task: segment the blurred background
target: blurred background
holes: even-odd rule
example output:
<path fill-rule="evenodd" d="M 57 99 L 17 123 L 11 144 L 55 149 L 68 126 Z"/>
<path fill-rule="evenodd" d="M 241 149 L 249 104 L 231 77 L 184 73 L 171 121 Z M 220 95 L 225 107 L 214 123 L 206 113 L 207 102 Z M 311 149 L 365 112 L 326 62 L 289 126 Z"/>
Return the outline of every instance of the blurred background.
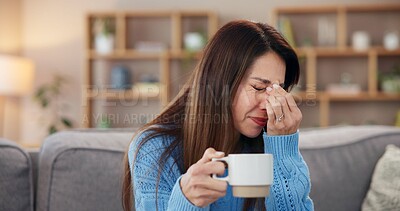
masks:
<path fill-rule="evenodd" d="M 342 124 L 360 125 L 364 124 L 399 125 L 400 94 L 400 53 L 399 46 L 400 24 L 400 8 L 398 0 L 339 0 L 335 1 L 305 0 L 265 1 L 261 0 L 245 1 L 213 0 L 192 1 L 184 0 L 40 0 L 0 0 L 0 82 L 5 85 L 0 87 L 0 112 L 2 136 L 28 146 L 40 145 L 44 137 L 59 130 L 90 127 L 102 128 L 137 127 L 152 119 L 177 93 L 196 62 L 207 39 L 223 24 L 236 19 L 247 19 L 268 23 L 277 27 L 297 50 L 300 59 L 302 76 L 299 86 L 293 91 L 303 112 L 304 118 L 302 127 L 323 127 Z"/>

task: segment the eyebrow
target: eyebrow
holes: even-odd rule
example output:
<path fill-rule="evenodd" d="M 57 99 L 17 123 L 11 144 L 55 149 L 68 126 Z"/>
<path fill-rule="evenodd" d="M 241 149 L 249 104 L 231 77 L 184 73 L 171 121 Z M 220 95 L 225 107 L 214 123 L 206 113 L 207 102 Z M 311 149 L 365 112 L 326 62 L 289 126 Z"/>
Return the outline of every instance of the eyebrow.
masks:
<path fill-rule="evenodd" d="M 271 84 L 271 81 L 269 80 L 257 77 L 251 77 L 251 79 L 254 79 L 259 81 L 265 84 Z M 282 88 L 284 85 L 284 83 L 279 84 Z"/>
<path fill-rule="evenodd" d="M 272 82 L 269 80 L 257 77 L 251 77 L 251 79 L 254 79 L 259 81 L 265 84 L 269 84 Z"/>

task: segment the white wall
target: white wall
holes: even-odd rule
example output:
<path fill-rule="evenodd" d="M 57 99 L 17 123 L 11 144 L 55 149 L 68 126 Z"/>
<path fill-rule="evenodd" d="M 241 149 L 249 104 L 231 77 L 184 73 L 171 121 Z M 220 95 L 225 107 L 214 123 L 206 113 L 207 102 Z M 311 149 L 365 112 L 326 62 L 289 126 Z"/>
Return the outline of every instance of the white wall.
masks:
<path fill-rule="evenodd" d="M 21 49 L 21 0 L 0 0 L 0 54 L 18 54 Z"/>
<path fill-rule="evenodd" d="M 19 55 L 21 52 L 21 27 L 22 29 L 21 20 L 21 0 L 0 0 L 0 54 L 15 55 Z M 1 120 L 4 121 L 4 128 L 0 128 L 3 129 L 3 137 L 13 140 L 18 140 L 20 136 L 20 115 L 22 108 L 21 109 L 20 99 L 16 97 L 4 97 L 5 101 L 4 102 L 4 116 L 0 116 Z"/>
<path fill-rule="evenodd" d="M 22 33 L 23 55 L 34 60 L 36 65 L 36 76 L 35 87 L 49 81 L 54 73 L 61 73 L 70 78 L 68 90 L 63 99 L 70 106 L 63 111 L 74 120 L 74 125 L 80 127 L 83 110 L 81 95 L 81 86 L 83 82 L 84 67 L 84 16 L 89 11 L 155 9 L 198 9 L 215 10 L 219 15 L 221 24 L 228 22 L 229 20 L 242 18 L 260 21 L 268 21 L 270 11 L 277 6 L 331 5 L 344 4 L 361 4 L 390 2 L 395 3 L 399 0 L 338 0 L 334 1 L 312 0 L 261 0 L 243 1 L 221 0 L 99 0 L 22 0 L 23 7 L 22 12 Z M 21 121 L 21 134 L 20 141 L 26 143 L 40 143 L 47 133 L 39 121 L 40 113 L 37 105 L 32 103 L 31 97 L 25 97 L 23 104 L 23 111 Z"/>

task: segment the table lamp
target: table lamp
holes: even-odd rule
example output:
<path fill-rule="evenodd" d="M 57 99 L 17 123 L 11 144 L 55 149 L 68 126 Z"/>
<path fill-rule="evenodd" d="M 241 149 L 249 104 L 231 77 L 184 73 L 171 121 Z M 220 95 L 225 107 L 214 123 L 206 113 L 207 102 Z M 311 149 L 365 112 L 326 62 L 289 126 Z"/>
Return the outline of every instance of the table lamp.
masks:
<path fill-rule="evenodd" d="M 0 55 L 0 136 L 4 136 L 5 121 L 6 109 L 6 101 L 7 97 L 13 97 L 22 96 L 26 94 L 31 90 L 32 86 L 33 79 L 34 73 L 34 69 L 33 64 L 31 60 L 20 57 L 5 55 Z"/>

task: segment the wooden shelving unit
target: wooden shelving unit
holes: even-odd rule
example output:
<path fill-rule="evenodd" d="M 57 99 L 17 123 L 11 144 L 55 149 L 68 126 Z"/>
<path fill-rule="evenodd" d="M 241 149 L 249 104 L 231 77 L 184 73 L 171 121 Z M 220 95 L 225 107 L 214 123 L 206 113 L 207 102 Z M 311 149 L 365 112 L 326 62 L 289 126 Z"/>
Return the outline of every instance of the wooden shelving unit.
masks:
<path fill-rule="evenodd" d="M 86 34 L 87 36 L 85 62 L 85 85 L 87 88 L 83 96 L 85 109 L 84 114 L 84 126 L 89 127 L 96 127 L 93 117 L 96 113 L 94 108 L 101 106 L 99 102 L 104 101 L 120 101 L 139 100 L 143 99 L 158 103 L 160 108 L 156 113 L 171 100 L 175 93 L 171 93 L 171 87 L 173 84 L 171 72 L 175 71 L 177 65 L 173 66 L 173 62 L 184 62 L 184 60 L 199 58 L 201 52 L 189 53 L 185 50 L 183 39 L 185 33 L 197 30 L 190 27 L 200 27 L 206 34 L 208 40 L 217 31 L 218 23 L 218 18 L 215 12 L 209 11 L 163 11 L 159 10 L 157 11 L 123 11 L 93 12 L 86 15 Z M 106 75 L 110 73 L 114 64 L 121 63 L 135 67 L 135 62 L 153 63 L 158 66 L 157 76 L 159 79 L 159 87 L 158 91 L 149 91 L 144 93 L 137 89 L 115 90 L 107 88 L 105 82 L 98 83 L 94 77 L 98 72 L 95 67 L 95 62 L 105 63 Z M 115 46 L 113 51 L 107 54 L 98 54 L 94 48 L 94 43 L 93 26 L 95 18 L 111 18 L 115 27 Z M 159 51 L 148 52 L 137 50 L 135 46 L 140 41 L 146 41 L 165 42 L 166 49 Z M 141 113 L 140 109 L 132 107 L 130 112 L 136 112 Z M 122 125 L 122 127 L 132 127 L 132 125 Z M 121 127 L 121 125 L 116 124 L 115 127 Z M 133 72 L 136 70 L 129 70 Z"/>
<path fill-rule="evenodd" d="M 279 20 L 283 17 L 290 20 L 292 26 L 296 44 L 296 51 L 299 57 L 304 59 L 305 63 L 301 70 L 304 77 L 303 82 L 303 86 L 300 91 L 295 93 L 298 102 L 310 100 L 314 101 L 316 106 L 307 110 L 310 112 L 318 112 L 319 126 L 325 127 L 336 123 L 331 122 L 331 116 L 336 115 L 332 110 L 333 103 L 382 102 L 389 103 L 400 109 L 400 94 L 387 94 L 382 92 L 379 87 L 378 78 L 383 65 L 381 62 L 382 58 L 391 58 L 394 63 L 400 65 L 400 49 L 389 51 L 383 48 L 382 43 L 383 35 L 384 31 L 381 25 L 387 26 L 391 30 L 395 30 L 400 31 L 400 4 L 385 5 L 381 4 L 379 5 L 324 6 L 318 7 L 292 7 L 278 8 L 273 11 L 272 23 L 279 29 Z M 327 92 L 319 80 L 323 78 L 325 80 L 331 76 L 325 76 L 327 69 L 321 66 L 324 60 L 339 63 L 348 60 L 355 60 L 351 64 L 359 63 L 361 65 L 355 65 L 359 72 L 356 78 L 366 77 L 361 93 L 353 94 L 334 94 Z M 335 39 L 335 43 L 330 45 L 320 45 L 316 37 L 318 28 L 317 20 L 322 17 L 329 20 L 336 29 Z M 371 47 L 364 51 L 357 51 L 352 48 L 351 43 L 351 34 L 356 30 L 364 30 L 371 34 L 372 43 Z M 382 20 L 382 24 L 377 24 L 371 23 L 369 28 L 363 24 L 360 26 L 353 24 L 359 21 L 366 22 L 370 21 L 370 16 L 378 16 L 377 21 Z M 384 111 L 382 112 L 390 118 L 396 116 L 396 111 Z M 302 39 L 306 38 L 313 43 L 302 44 Z M 339 67 L 337 74 L 339 74 L 343 65 Z M 377 112 L 373 107 L 370 112 Z M 304 125 L 307 126 L 315 126 L 317 125 Z M 336 73 L 329 73 L 333 75 Z"/>

